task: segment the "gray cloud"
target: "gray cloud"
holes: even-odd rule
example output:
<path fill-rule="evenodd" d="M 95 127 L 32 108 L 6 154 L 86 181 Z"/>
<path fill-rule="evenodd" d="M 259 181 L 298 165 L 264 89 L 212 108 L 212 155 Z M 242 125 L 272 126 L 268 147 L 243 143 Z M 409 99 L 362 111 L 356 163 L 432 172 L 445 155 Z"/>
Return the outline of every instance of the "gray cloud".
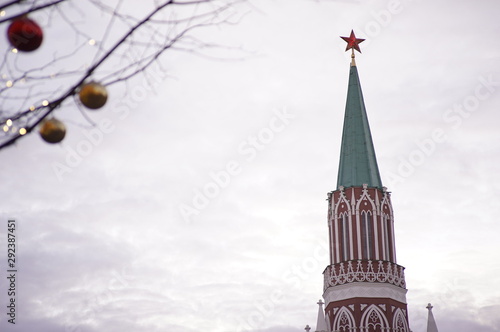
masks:
<path fill-rule="evenodd" d="M 171 54 L 162 61 L 175 80 L 167 78 L 123 120 L 107 109 L 91 116 L 110 118 L 117 127 L 59 181 L 53 169 L 54 162 L 65 163 L 70 150 L 86 137 L 80 127 L 69 123 L 68 138 L 59 146 L 47 146 L 35 134 L 2 152 L 1 216 L 19 219 L 19 330 L 58 331 L 199 331 L 233 332 L 243 323 L 256 332 L 302 331 L 306 323 L 314 328 L 327 258 L 314 259 L 317 246 L 327 241 L 325 194 L 335 186 L 349 59 L 344 57 L 340 38 L 354 26 L 367 41 L 357 60 L 383 182 L 391 185 L 396 218 L 398 263 L 406 267 L 410 319 L 415 332 L 425 332 L 426 304 L 433 301 L 439 331 L 499 331 L 498 258 L 497 188 L 499 87 L 474 110 L 446 120 L 446 112 L 473 95 L 483 76 L 500 82 L 498 64 L 500 49 L 493 39 L 500 31 L 495 1 L 485 1 L 479 5 L 465 1 L 444 1 L 433 3 L 402 1 L 403 10 L 384 26 L 376 20 L 385 3 L 283 1 L 255 1 L 261 12 L 251 11 L 238 25 L 198 33 L 200 37 L 254 51 L 242 61 L 213 61 L 187 54 Z M 191 204 L 196 191 L 212 181 L 211 172 L 221 172 L 232 159 L 238 162 L 242 169 L 188 224 L 179 213 L 180 204 Z M 237 147 L 268 125 L 274 110 L 286 107 L 296 117 L 249 161 Z M 447 137 L 405 174 L 400 170 L 438 127 Z M 60 111 L 72 123 L 80 121 L 73 108 Z M 0 279 L 0 299 L 5 299 L 6 280 Z M 14 330 L 1 315 L 0 330 Z M 381 26 L 378 32 L 365 29 L 370 21 Z M 281 298 L 272 303 L 270 293 L 280 290 Z M 123 94 L 125 87 L 115 88 L 115 95 Z M 1 244 L 6 230 L 0 222 Z M 393 174 L 402 177 L 398 183 L 390 180 Z"/>

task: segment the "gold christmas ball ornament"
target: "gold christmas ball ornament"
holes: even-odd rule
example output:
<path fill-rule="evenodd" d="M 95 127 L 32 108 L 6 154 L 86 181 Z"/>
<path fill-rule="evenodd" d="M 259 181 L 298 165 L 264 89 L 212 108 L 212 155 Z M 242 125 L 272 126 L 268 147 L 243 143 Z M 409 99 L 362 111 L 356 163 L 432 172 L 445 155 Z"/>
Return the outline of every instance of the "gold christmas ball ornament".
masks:
<path fill-rule="evenodd" d="M 107 101 L 108 95 L 106 88 L 102 84 L 94 82 L 90 82 L 83 85 L 79 92 L 79 98 L 82 104 L 86 107 L 90 109 L 98 109 L 105 105 L 106 101 Z"/>
<path fill-rule="evenodd" d="M 66 128 L 63 122 L 55 118 L 51 118 L 43 121 L 40 128 L 39 132 L 43 140 L 49 143 L 57 143 L 61 142 L 64 138 L 66 133 Z"/>

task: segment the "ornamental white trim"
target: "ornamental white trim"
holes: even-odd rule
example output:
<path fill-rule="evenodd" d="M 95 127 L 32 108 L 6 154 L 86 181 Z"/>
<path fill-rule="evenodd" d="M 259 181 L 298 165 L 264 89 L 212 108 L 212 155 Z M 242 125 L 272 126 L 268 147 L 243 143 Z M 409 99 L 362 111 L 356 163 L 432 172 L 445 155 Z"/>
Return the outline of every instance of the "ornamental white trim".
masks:
<path fill-rule="evenodd" d="M 348 284 L 335 287 L 330 287 L 325 290 L 323 297 L 327 305 L 330 303 L 355 298 L 387 298 L 392 299 L 401 303 L 406 304 L 406 296 L 407 290 L 393 285 L 380 283 L 372 283 L 360 282 L 358 283 Z"/>
<path fill-rule="evenodd" d="M 389 208 L 390 215 L 392 220 L 394 215 L 392 204 L 390 199 L 390 195 L 386 192 L 384 193 L 380 206 L 382 212 L 383 210 L 384 205 L 387 205 L 388 209 Z"/>
<path fill-rule="evenodd" d="M 375 202 L 370 196 L 370 195 L 367 189 L 365 188 L 364 188 L 362 193 L 361 196 L 356 203 L 356 213 L 359 213 L 360 210 L 362 210 L 361 205 L 361 203 L 368 201 L 370 204 L 370 208 L 369 210 L 374 212 L 375 215 L 377 211 L 377 210 Z"/>
<path fill-rule="evenodd" d="M 327 267 L 324 272 L 324 289 L 329 287 L 358 282 L 381 283 L 388 283 L 402 288 L 406 287 L 404 272 L 404 267 L 387 261 L 358 260 L 356 261 L 350 261 L 334 264 Z"/>
<path fill-rule="evenodd" d="M 347 211 L 350 215 L 352 213 L 351 210 L 351 206 L 349 201 L 345 195 L 345 193 L 344 191 L 340 191 L 340 195 L 338 201 L 336 202 L 331 201 L 334 203 L 335 203 L 334 212 L 334 216 L 337 216 L 339 212 L 338 211 L 341 204 L 346 204 L 347 208 Z"/>

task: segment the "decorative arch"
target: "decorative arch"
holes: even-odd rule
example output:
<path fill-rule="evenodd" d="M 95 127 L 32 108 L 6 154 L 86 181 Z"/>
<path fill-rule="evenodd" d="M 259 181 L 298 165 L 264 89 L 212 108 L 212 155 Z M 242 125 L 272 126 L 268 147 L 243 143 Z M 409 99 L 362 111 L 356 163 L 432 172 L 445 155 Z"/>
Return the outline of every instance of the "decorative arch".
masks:
<path fill-rule="evenodd" d="M 370 196 L 368 192 L 368 189 L 364 188 L 360 198 L 359 199 L 356 204 L 356 210 L 358 211 L 363 210 L 364 206 L 361 206 L 362 203 L 368 201 L 370 205 L 369 208 L 370 211 L 375 211 L 375 214 L 377 210 L 375 202 Z"/>
<path fill-rule="evenodd" d="M 362 316 L 360 326 L 362 332 L 380 332 L 385 331 L 389 328 L 389 324 L 385 315 L 383 311 L 378 307 L 372 304 L 366 309 Z"/>
<path fill-rule="evenodd" d="M 385 210 L 384 206 L 387 206 L 391 220 L 393 219 L 393 210 L 391 202 L 388 193 L 384 193 L 381 204 L 380 203 L 381 208 L 381 212 L 385 212 Z"/>
<path fill-rule="evenodd" d="M 350 310 L 346 307 L 342 307 L 335 316 L 334 322 L 332 327 L 333 331 L 340 332 L 344 332 L 353 331 L 356 327 L 354 318 Z"/>
<path fill-rule="evenodd" d="M 344 192 L 342 191 L 340 194 L 339 198 L 335 205 L 334 211 L 334 215 L 338 215 L 339 211 L 339 207 L 340 207 L 342 203 L 346 204 L 347 211 L 350 215 L 351 211 L 351 205 L 349 201 L 346 197 Z"/>
<path fill-rule="evenodd" d="M 410 331 L 406 317 L 402 310 L 399 308 L 394 312 L 393 325 L 393 330 L 396 332 L 408 332 Z"/>
<path fill-rule="evenodd" d="M 351 206 L 343 191 L 342 190 L 338 199 L 335 203 L 333 217 L 333 224 L 331 228 L 330 234 L 332 241 L 331 240 L 332 260 L 332 264 L 338 263 L 346 259 L 344 258 L 349 256 L 350 250 L 345 252 L 344 248 L 345 240 L 344 242 L 345 236 L 343 230 L 345 227 L 345 222 L 349 225 L 349 220 L 351 213 Z M 343 212 L 339 213 L 342 204 L 344 204 L 347 206 Z M 346 219 L 347 221 L 343 221 Z"/>
<path fill-rule="evenodd" d="M 351 246 L 352 242 L 351 235 L 351 229 L 349 219 L 349 213 L 344 212 L 339 214 L 338 221 L 339 221 L 340 237 L 340 261 L 347 261 L 351 259 Z"/>
<path fill-rule="evenodd" d="M 360 238 L 361 246 L 361 259 L 372 259 L 375 257 L 374 252 L 375 254 L 374 239 L 374 227 L 373 216 L 370 211 L 362 211 L 360 215 L 360 224 L 361 240 Z"/>
<path fill-rule="evenodd" d="M 383 254 L 384 260 L 391 261 L 393 260 L 393 240 L 392 228 L 391 226 L 392 222 L 389 215 L 385 213 L 382 213 L 382 222 L 383 242 L 384 250 Z"/>
<path fill-rule="evenodd" d="M 365 185 L 360 196 L 357 200 L 355 205 L 356 211 L 357 241 L 357 259 L 374 259 L 374 248 L 371 248 L 374 240 L 373 232 L 376 224 L 376 217 L 378 214 L 378 209 L 377 204 L 372 197 L 369 190 L 368 190 Z"/>

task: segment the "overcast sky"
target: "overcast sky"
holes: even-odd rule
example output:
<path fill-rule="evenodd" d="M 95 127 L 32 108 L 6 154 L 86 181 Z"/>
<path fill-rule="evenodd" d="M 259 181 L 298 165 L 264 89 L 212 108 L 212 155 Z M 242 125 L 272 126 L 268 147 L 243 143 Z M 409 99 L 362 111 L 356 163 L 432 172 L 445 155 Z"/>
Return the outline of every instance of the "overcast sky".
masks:
<path fill-rule="evenodd" d="M 440 332 L 500 332 L 500 224 L 499 220 L 500 108 L 500 3 L 495 0 L 472 1 L 462 0 L 414 1 L 252 0 L 250 5 L 236 6 L 235 12 L 242 17 L 237 24 L 204 29 L 197 37 L 238 51 L 214 50 L 215 60 L 183 52 L 169 53 L 160 61 L 168 76 L 153 68 L 148 72 L 149 86 L 140 76 L 129 85 L 112 86 L 108 106 L 89 115 L 101 126 L 90 131 L 74 106 L 61 111 L 60 118 L 68 124 L 68 135 L 60 145 L 47 145 L 36 133 L 1 151 L 2 169 L 0 192 L 2 213 L 0 267 L 1 331 L 72 331 L 269 332 L 299 332 L 308 324 L 315 329 L 318 299 L 322 297 L 324 268 L 328 265 L 326 193 L 335 189 L 350 59 L 340 36 L 347 36 L 353 28 L 358 38 L 366 38 L 356 59 L 383 184 L 393 193 L 398 264 L 406 266 L 407 296 L 412 331 L 425 332 L 428 302 L 432 303 Z M 5 237 L 7 217 L 18 220 L 17 326 L 6 323 L 7 290 Z"/>

